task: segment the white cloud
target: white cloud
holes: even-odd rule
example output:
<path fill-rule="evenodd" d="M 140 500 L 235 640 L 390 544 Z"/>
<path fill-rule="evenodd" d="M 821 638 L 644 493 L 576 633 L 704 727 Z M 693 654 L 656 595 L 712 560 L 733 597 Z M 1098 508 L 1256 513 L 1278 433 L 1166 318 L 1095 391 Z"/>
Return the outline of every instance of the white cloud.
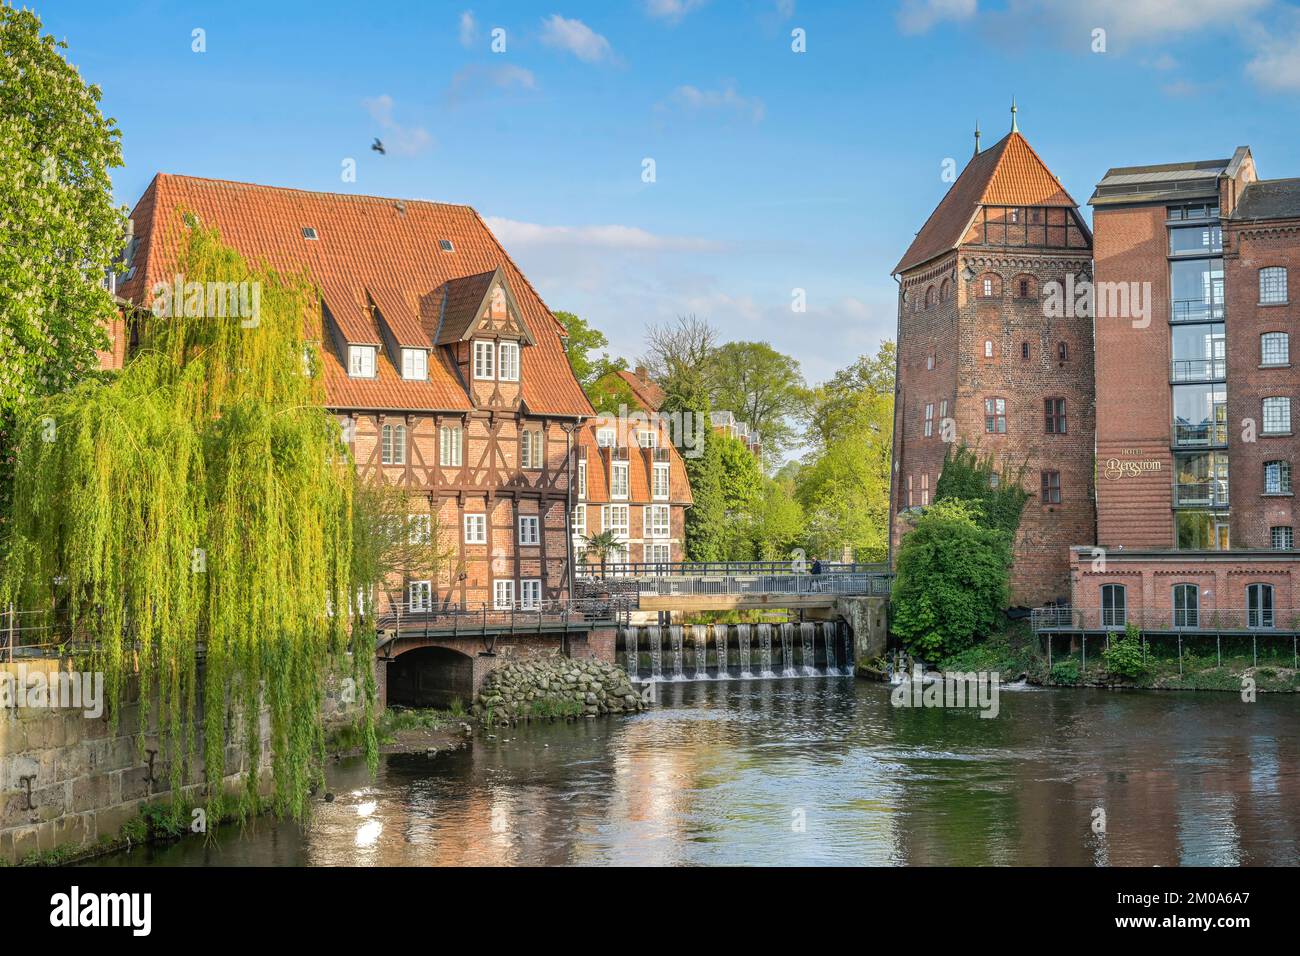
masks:
<path fill-rule="evenodd" d="M 543 21 L 541 40 L 544 45 L 569 52 L 584 62 L 593 63 L 605 62 L 614 59 L 612 47 L 607 39 L 577 19 L 568 19 L 556 14 Z"/>
<path fill-rule="evenodd" d="M 362 105 L 381 129 L 382 133 L 380 137 L 383 141 L 386 149 L 394 154 L 412 156 L 423 152 L 432 146 L 434 140 L 425 128 L 417 126 L 404 126 L 393 119 L 394 101 L 389 94 L 382 94 L 376 97 L 362 99 Z"/>
<path fill-rule="evenodd" d="M 900 29 L 907 34 L 922 34 L 944 21 L 962 21 L 971 19 L 977 12 L 977 0 L 903 0 L 897 14 L 897 21 Z"/>
<path fill-rule="evenodd" d="M 762 121 L 765 116 L 765 104 L 760 98 L 742 96 L 732 83 L 726 83 L 722 89 L 706 90 L 690 85 L 678 86 L 670 96 L 670 102 L 693 112 L 721 110 L 735 113 L 756 123 Z M 660 104 L 660 109 L 664 108 L 664 104 Z"/>
<path fill-rule="evenodd" d="M 1280 36 L 1261 32 L 1256 35 L 1256 53 L 1246 66 L 1246 73 L 1263 88 L 1274 91 L 1300 91 L 1300 26 Z"/>
<path fill-rule="evenodd" d="M 466 48 L 471 48 L 478 39 L 478 29 L 476 20 L 472 11 L 466 10 L 459 15 L 459 43 Z"/>
<path fill-rule="evenodd" d="M 480 64 L 471 64 L 458 71 L 453 75 L 447 94 L 448 103 L 457 105 L 467 100 L 497 91 L 505 92 L 535 90 L 537 86 L 534 74 L 525 68 L 510 64 L 495 66 Z"/>
<path fill-rule="evenodd" d="M 557 246 L 598 248 L 612 250 L 660 252 L 664 251 L 707 252 L 723 249 L 723 244 L 714 241 L 690 237 L 658 235 L 637 227 L 617 224 L 577 226 L 558 226 L 524 222 L 498 217 L 488 217 L 486 222 L 504 246 Z"/>
<path fill-rule="evenodd" d="M 645 7 L 649 16 L 669 22 L 674 24 L 681 21 L 687 13 L 703 5 L 707 0 L 646 0 Z"/>

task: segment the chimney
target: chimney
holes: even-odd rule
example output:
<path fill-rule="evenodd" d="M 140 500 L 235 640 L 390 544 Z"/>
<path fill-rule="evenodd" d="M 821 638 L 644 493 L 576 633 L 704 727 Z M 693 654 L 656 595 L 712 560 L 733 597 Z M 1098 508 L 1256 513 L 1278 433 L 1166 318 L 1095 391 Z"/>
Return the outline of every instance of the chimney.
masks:
<path fill-rule="evenodd" d="M 635 369 L 635 375 L 641 382 L 648 382 L 647 373 L 647 368 L 643 365 L 638 365 Z"/>

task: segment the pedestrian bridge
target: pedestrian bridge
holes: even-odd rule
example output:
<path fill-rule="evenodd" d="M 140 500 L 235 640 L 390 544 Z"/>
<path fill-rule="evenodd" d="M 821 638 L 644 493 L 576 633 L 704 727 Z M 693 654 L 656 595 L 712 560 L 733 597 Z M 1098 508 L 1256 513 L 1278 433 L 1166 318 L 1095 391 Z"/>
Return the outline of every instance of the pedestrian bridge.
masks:
<path fill-rule="evenodd" d="M 885 564 L 824 564 L 815 575 L 805 563 L 783 562 L 679 562 L 675 563 L 631 563 L 607 564 L 603 570 L 594 566 L 579 574 L 578 593 L 626 593 L 640 611 L 690 612 L 741 609 L 831 609 L 841 599 L 853 597 L 888 597 L 891 579 Z"/>

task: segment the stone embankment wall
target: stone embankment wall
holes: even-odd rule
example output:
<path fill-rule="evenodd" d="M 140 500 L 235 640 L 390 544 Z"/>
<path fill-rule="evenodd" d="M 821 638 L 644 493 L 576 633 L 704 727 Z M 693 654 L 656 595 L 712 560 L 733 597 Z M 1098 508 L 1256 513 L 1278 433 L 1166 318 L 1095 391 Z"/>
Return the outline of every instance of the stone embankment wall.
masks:
<path fill-rule="evenodd" d="M 116 838 L 124 825 L 137 817 L 143 804 L 170 798 L 170 764 L 157 739 L 157 705 L 150 707 L 143 754 L 137 740 L 141 719 L 138 695 L 129 692 L 115 727 L 111 727 L 106 703 L 100 715 L 88 716 L 84 707 L 14 706 L 10 700 L 0 710 L 0 864 L 21 862 L 32 853 L 93 847 L 98 841 Z M 243 786 L 248 769 L 243 749 L 243 732 L 238 722 L 227 731 L 225 783 L 231 792 Z M 69 670 L 67 661 L 33 659 L 0 666 L 0 679 L 29 680 L 38 672 L 49 677 Z M 351 720 L 353 693 L 342 681 L 330 680 L 324 708 L 327 721 Z M 187 767 L 181 797 L 197 803 L 203 799 L 202 733 L 196 735 L 194 763 Z M 259 776 L 269 773 L 270 713 L 264 712 L 259 717 L 262 744 Z"/>
<path fill-rule="evenodd" d="M 487 675 L 473 707 L 474 714 L 481 717 L 491 713 L 494 718 L 511 720 L 558 716 L 592 716 L 638 712 L 645 707 L 624 670 L 616 665 L 593 659 L 584 660 L 556 657 L 539 660 L 518 661 L 505 664 Z"/>

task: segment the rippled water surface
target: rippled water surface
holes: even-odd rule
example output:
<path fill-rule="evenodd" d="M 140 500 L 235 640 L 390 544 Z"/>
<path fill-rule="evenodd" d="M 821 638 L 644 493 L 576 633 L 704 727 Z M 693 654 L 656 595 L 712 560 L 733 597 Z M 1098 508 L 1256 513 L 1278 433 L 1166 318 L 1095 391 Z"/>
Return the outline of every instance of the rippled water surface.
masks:
<path fill-rule="evenodd" d="M 975 711 L 892 708 L 887 687 L 844 677 L 665 684 L 654 710 L 639 716 L 505 729 L 456 753 L 384 757 L 373 781 L 358 760 L 336 765 L 329 771 L 335 802 L 320 801 L 310 829 L 261 821 L 250 834 L 227 828 L 212 845 L 195 838 L 161 849 L 118 854 L 97 862 L 109 865 L 796 864 L 1294 865 L 1300 858 L 1300 706 L 1294 696 L 1266 696 L 1251 705 L 1230 694 L 1003 689 L 997 719 L 980 719 Z M 1093 833 L 1095 807 L 1105 811 L 1105 834 Z"/>

